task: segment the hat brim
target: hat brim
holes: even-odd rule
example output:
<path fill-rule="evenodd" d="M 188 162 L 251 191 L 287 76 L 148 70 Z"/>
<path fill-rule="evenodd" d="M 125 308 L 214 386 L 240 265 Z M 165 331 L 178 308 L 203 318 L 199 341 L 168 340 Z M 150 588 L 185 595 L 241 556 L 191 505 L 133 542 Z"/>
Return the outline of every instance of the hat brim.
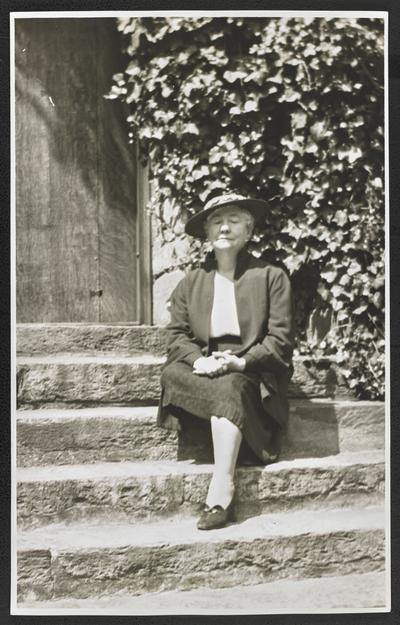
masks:
<path fill-rule="evenodd" d="M 207 209 L 202 210 L 188 220 L 185 226 L 185 232 L 191 236 L 198 238 L 205 239 L 206 237 L 204 226 L 207 217 L 218 209 L 227 206 L 232 205 L 246 210 L 253 215 L 256 225 L 260 225 L 265 217 L 266 217 L 269 206 L 266 201 L 257 199 L 240 199 L 232 201 L 232 200 L 218 204 Z"/>

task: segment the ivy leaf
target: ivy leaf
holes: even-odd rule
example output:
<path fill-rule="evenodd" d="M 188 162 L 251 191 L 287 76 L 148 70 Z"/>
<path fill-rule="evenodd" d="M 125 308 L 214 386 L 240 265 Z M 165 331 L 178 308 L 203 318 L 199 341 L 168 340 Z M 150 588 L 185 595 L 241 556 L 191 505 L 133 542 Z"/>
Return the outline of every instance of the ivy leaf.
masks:
<path fill-rule="evenodd" d="M 343 301 L 334 299 L 332 302 L 332 307 L 335 312 L 339 311 L 343 308 L 344 304 Z"/>
<path fill-rule="evenodd" d="M 292 124 L 293 129 L 302 129 L 306 126 L 307 120 L 307 115 L 305 112 L 301 111 L 299 112 L 295 112 L 291 114 Z"/>
<path fill-rule="evenodd" d="M 329 271 L 321 272 L 321 277 L 325 279 L 327 283 L 333 283 L 336 278 L 337 274 L 337 271 L 335 270 L 327 270 Z"/>
<path fill-rule="evenodd" d="M 314 143 L 308 143 L 305 148 L 304 151 L 305 153 L 310 154 L 314 154 L 318 152 L 318 146 Z"/>
<path fill-rule="evenodd" d="M 251 72 L 243 79 L 245 83 L 250 82 L 254 82 L 258 84 L 259 86 L 263 85 L 267 77 L 267 72 L 265 68 L 261 69 Z"/>
<path fill-rule="evenodd" d="M 174 58 L 169 56 L 170 57 L 160 57 L 156 58 L 154 62 L 157 68 L 161 70 L 168 66 L 171 61 Z"/>
<path fill-rule="evenodd" d="M 314 140 L 316 141 L 320 141 L 326 137 L 327 128 L 326 121 L 324 120 L 322 121 L 318 121 L 313 124 L 310 128 L 310 133 Z"/>
<path fill-rule="evenodd" d="M 348 273 L 348 275 L 352 276 L 361 272 L 362 271 L 362 267 L 357 263 L 358 262 L 352 261 L 347 271 Z"/>
<path fill-rule="evenodd" d="M 333 296 L 336 298 L 337 298 L 343 294 L 344 293 L 344 289 L 339 285 L 338 284 L 334 284 L 332 287 L 331 291 Z"/>
<path fill-rule="evenodd" d="M 342 227 L 346 224 L 348 220 L 348 216 L 345 210 L 339 210 L 337 211 L 336 211 L 334 216 L 333 219 L 338 225 Z"/>
<path fill-rule="evenodd" d="M 115 85 L 113 85 L 109 94 L 106 95 L 107 99 L 115 99 L 119 97 L 123 97 L 127 92 L 127 91 L 126 87 L 122 87 Z"/>
<path fill-rule="evenodd" d="M 292 180 L 288 179 L 286 179 L 282 185 L 283 188 L 287 197 L 291 195 L 293 193 L 295 186 Z"/>
<path fill-rule="evenodd" d="M 350 149 L 347 156 L 349 163 L 353 163 L 358 159 L 362 157 L 362 152 L 360 148 L 358 147 L 354 147 Z"/>
<path fill-rule="evenodd" d="M 303 232 L 302 229 L 297 226 L 294 222 L 290 221 L 288 223 L 288 227 L 287 229 L 289 233 L 295 240 L 299 240 L 302 236 Z"/>
<path fill-rule="evenodd" d="M 284 91 L 280 97 L 279 96 L 278 102 L 294 102 L 300 99 L 301 98 L 301 94 L 293 89 L 289 87 Z"/>
<path fill-rule="evenodd" d="M 356 309 L 352 311 L 353 315 L 360 315 L 367 310 L 368 306 L 369 305 L 365 304 L 356 308 Z"/>
<path fill-rule="evenodd" d="M 237 106 L 233 106 L 235 107 L 231 107 L 229 110 L 230 115 L 234 116 L 243 114 L 242 113 L 242 111 L 241 107 Z"/>
<path fill-rule="evenodd" d="M 168 99 L 171 94 L 173 93 L 173 89 L 171 89 L 168 85 L 164 85 L 162 88 L 161 93 L 163 98 Z"/>
<path fill-rule="evenodd" d="M 245 112 L 249 112 L 253 111 L 258 110 L 258 102 L 254 100 L 248 100 L 244 105 L 244 110 Z"/>
<path fill-rule="evenodd" d="M 371 181 L 371 185 L 372 185 L 374 189 L 381 189 L 383 188 L 383 184 L 382 177 L 376 177 Z"/>
<path fill-rule="evenodd" d="M 193 123 L 187 123 L 189 124 L 185 124 L 182 129 L 182 134 L 188 134 L 199 135 L 199 128 Z"/>
<path fill-rule="evenodd" d="M 224 79 L 228 82 L 231 83 L 235 82 L 235 81 L 244 79 L 247 75 L 247 73 L 241 70 L 233 71 L 226 70 L 223 75 Z"/>
<path fill-rule="evenodd" d="M 283 82 L 282 70 L 279 70 L 279 72 L 273 76 L 268 76 L 268 82 L 270 82 L 278 84 L 282 84 Z"/>
<path fill-rule="evenodd" d="M 210 170 L 208 166 L 203 165 L 199 168 L 194 169 L 192 173 L 193 180 L 198 180 L 207 176 L 210 174 Z"/>
<path fill-rule="evenodd" d="M 139 65 L 135 62 L 131 61 L 128 66 L 125 70 L 125 73 L 129 75 L 130 76 L 134 77 L 140 74 L 142 70 L 141 69 Z"/>

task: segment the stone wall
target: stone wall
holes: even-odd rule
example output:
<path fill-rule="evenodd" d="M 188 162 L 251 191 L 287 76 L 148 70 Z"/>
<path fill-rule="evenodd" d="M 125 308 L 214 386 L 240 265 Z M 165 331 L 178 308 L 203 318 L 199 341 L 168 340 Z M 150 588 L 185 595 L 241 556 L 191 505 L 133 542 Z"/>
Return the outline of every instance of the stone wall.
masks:
<path fill-rule="evenodd" d="M 168 304 L 170 296 L 175 286 L 185 275 L 184 267 L 190 262 L 190 241 L 184 233 L 184 225 L 176 211 L 171 211 L 169 222 L 165 229 L 156 217 L 152 219 L 152 262 L 153 284 L 153 323 L 162 327 L 169 322 L 169 308 Z"/>

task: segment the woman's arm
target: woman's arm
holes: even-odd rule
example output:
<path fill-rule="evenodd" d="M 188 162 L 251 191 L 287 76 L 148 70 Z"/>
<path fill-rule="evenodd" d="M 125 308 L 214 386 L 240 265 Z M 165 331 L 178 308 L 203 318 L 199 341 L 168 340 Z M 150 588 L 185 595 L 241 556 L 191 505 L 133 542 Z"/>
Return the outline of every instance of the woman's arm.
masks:
<path fill-rule="evenodd" d="M 186 362 L 191 365 L 199 358 L 203 356 L 200 346 L 193 335 L 189 321 L 187 297 L 187 276 L 178 283 L 171 296 L 170 309 L 171 320 L 167 327 L 167 335 L 168 361 L 175 361 Z"/>
<path fill-rule="evenodd" d="M 292 364 L 293 344 L 293 309 L 291 287 L 289 279 L 283 269 L 275 268 L 271 276 L 267 287 L 269 291 L 269 307 L 268 332 L 261 342 L 254 345 L 243 355 L 246 363 L 245 369 L 250 371 L 264 369 L 278 374 L 289 370 Z"/>
<path fill-rule="evenodd" d="M 171 316 L 171 320 L 167 327 L 168 335 L 167 343 L 168 351 L 168 361 L 176 361 L 185 362 L 193 367 L 193 372 L 198 375 L 205 375 L 211 377 L 217 376 L 223 374 L 228 368 L 223 359 L 217 359 L 213 356 L 203 356 L 200 346 L 198 342 L 193 335 L 189 320 L 187 298 L 188 278 L 186 277 L 180 282 L 172 293 L 170 310 Z"/>

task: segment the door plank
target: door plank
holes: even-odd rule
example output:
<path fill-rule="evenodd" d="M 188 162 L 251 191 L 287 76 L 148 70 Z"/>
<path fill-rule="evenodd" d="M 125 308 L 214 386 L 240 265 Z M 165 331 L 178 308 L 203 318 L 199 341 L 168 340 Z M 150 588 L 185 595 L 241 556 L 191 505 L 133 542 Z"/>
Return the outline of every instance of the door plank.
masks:
<path fill-rule="evenodd" d="M 98 19 L 96 23 L 97 41 L 97 116 L 99 196 L 98 200 L 99 232 L 99 275 L 102 292 L 100 304 L 100 322 L 133 322 L 137 320 L 136 302 L 137 298 L 136 267 L 137 263 L 136 250 L 136 221 L 137 217 L 136 194 L 136 157 L 135 152 L 128 139 L 129 128 L 126 119 L 127 111 L 119 101 L 105 99 L 104 95 L 109 92 L 114 74 L 121 70 L 122 64 L 120 48 L 121 43 L 115 20 Z M 103 42 L 109 42 L 106 47 Z"/>
<path fill-rule="evenodd" d="M 99 316 L 99 300 L 90 293 L 98 288 L 98 263 L 97 250 L 98 234 L 96 196 L 96 116 L 94 94 L 91 88 L 95 55 L 93 25 L 82 20 L 63 19 L 16 20 L 16 140 L 17 286 L 17 321 L 23 322 L 96 321 Z"/>
<path fill-rule="evenodd" d="M 16 19 L 16 148 L 17 322 L 137 322 L 137 230 L 136 163 L 134 151 L 128 141 L 128 129 L 122 104 L 103 98 L 110 88 L 113 73 L 121 69 L 121 45 L 114 18 L 65 18 L 43 19 Z"/>

